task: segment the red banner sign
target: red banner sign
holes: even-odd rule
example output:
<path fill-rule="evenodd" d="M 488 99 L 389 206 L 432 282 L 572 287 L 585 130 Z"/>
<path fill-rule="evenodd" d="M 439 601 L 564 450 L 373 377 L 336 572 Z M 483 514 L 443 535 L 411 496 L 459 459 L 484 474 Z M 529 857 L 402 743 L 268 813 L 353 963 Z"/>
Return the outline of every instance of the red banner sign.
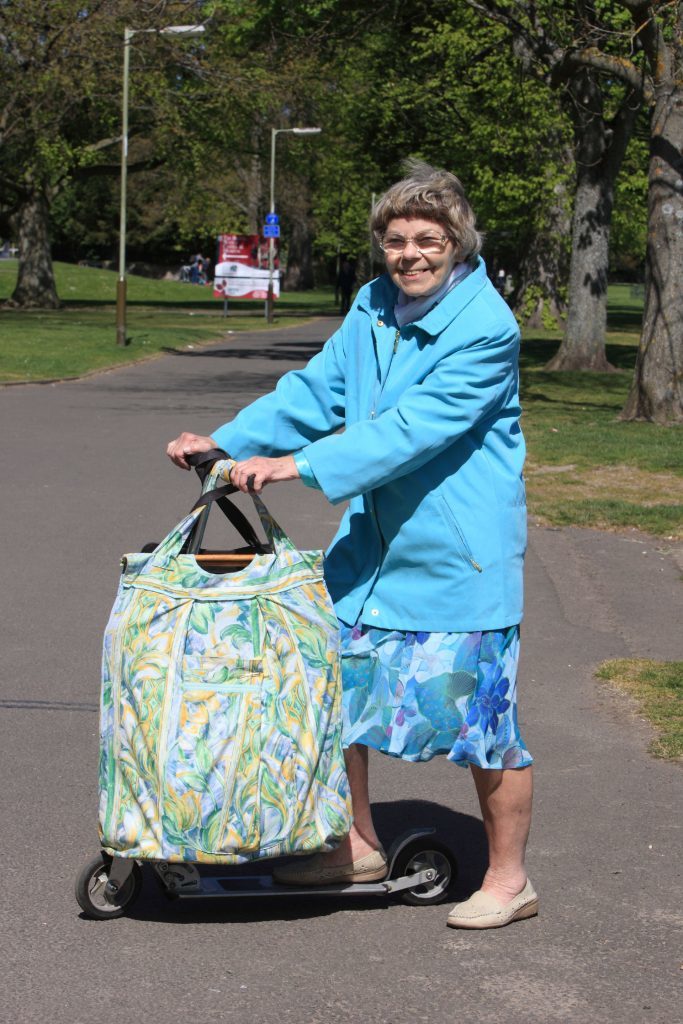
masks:
<path fill-rule="evenodd" d="M 270 241 L 262 238 L 258 235 L 245 235 L 226 234 L 218 236 L 218 260 L 214 273 L 214 294 L 215 298 L 236 299 L 266 299 L 268 294 L 269 272 L 268 266 Z M 273 279 L 273 292 L 276 299 L 279 295 L 279 240 L 276 239 Z"/>

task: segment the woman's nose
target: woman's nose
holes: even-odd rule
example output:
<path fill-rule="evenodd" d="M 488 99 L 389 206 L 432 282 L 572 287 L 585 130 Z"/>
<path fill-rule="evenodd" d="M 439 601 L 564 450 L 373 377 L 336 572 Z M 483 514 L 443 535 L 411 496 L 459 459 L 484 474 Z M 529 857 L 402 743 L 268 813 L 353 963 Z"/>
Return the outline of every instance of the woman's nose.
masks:
<path fill-rule="evenodd" d="M 407 254 L 409 258 L 414 258 L 415 255 L 419 256 L 420 254 L 418 247 L 413 239 L 408 239 L 405 244 L 402 255 L 405 257 Z M 409 247 L 413 251 L 408 253 Z"/>

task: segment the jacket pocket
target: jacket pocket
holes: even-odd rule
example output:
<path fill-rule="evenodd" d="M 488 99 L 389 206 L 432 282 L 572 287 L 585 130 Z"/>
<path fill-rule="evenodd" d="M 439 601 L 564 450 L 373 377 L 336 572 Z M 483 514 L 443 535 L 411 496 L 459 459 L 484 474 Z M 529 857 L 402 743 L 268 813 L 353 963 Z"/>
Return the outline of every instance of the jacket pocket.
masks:
<path fill-rule="evenodd" d="M 447 521 L 450 525 L 461 555 L 465 560 L 476 572 L 483 573 L 483 568 L 475 558 L 459 523 L 446 499 L 443 495 L 439 495 L 439 501 L 444 512 Z"/>

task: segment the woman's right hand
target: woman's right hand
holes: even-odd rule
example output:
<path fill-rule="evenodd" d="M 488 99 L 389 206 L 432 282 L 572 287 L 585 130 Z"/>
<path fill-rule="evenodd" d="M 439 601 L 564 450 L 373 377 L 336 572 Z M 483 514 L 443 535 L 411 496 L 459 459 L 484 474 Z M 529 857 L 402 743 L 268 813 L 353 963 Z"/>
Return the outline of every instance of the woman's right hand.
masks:
<path fill-rule="evenodd" d="M 168 444 L 166 451 L 168 456 L 174 464 L 187 470 L 191 468 L 186 460 L 186 455 L 201 453 L 218 447 L 216 443 L 212 437 L 202 436 L 187 432 L 183 432 L 180 436 Z"/>

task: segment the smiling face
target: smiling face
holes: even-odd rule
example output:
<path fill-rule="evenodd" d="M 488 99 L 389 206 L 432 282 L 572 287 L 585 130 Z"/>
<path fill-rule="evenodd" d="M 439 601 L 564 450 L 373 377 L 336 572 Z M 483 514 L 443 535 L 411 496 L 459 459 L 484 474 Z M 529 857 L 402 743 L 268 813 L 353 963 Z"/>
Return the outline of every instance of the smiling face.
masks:
<path fill-rule="evenodd" d="M 436 292 L 448 277 L 457 260 L 457 253 L 453 242 L 449 237 L 442 252 L 421 253 L 413 241 L 408 242 L 401 253 L 395 254 L 385 251 L 385 258 L 388 271 L 395 284 L 410 298 L 424 297 Z M 447 233 L 443 225 L 435 221 L 419 218 L 394 218 L 388 222 L 383 238 L 388 240 L 395 236 L 404 239 L 444 237 Z"/>

